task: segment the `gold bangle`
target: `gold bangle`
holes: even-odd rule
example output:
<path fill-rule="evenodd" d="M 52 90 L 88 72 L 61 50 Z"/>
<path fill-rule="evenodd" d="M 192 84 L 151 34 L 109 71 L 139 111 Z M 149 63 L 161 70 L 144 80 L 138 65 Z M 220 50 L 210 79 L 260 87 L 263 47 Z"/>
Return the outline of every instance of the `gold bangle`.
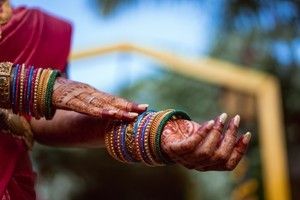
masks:
<path fill-rule="evenodd" d="M 104 138 L 105 136 L 105 145 L 107 150 L 109 154 L 113 157 L 113 154 L 110 147 L 110 137 L 111 131 L 107 132 L 106 131 Z"/>
<path fill-rule="evenodd" d="M 159 163 L 155 161 L 154 155 L 152 154 L 151 153 L 150 138 L 151 132 L 150 132 L 152 124 L 157 115 L 161 113 L 162 112 L 158 112 L 156 113 L 152 116 L 151 117 L 149 121 L 149 124 L 147 124 L 146 131 L 145 130 L 144 146 L 146 154 L 150 162 L 150 166 L 155 166 L 159 165 Z M 147 165 L 149 164 L 147 163 L 146 163 Z"/>
<path fill-rule="evenodd" d="M 43 81 L 42 90 L 42 95 L 41 102 L 40 107 L 41 105 L 40 109 L 43 117 L 44 115 L 45 117 L 46 109 L 46 99 L 47 83 L 49 82 L 50 76 L 52 72 L 52 70 L 48 69 L 47 69 L 45 73 L 45 76 Z"/>
<path fill-rule="evenodd" d="M 25 75 L 25 66 L 23 63 L 21 67 L 20 80 L 20 84 L 19 99 L 19 114 L 22 115 L 23 113 L 23 95 Z"/>
<path fill-rule="evenodd" d="M 43 90 L 44 80 L 46 76 L 47 72 L 47 69 L 43 69 L 41 73 L 39 82 L 38 83 L 38 91 L 37 95 L 38 93 L 37 100 L 37 110 L 40 117 L 44 117 L 42 110 L 43 108 L 43 104 L 42 100 L 43 96 Z"/>
<path fill-rule="evenodd" d="M 0 107 L 9 109 L 10 107 L 11 109 L 10 92 L 11 74 L 13 64 L 9 62 L 4 62 L 0 63 Z"/>
<path fill-rule="evenodd" d="M 170 109 L 163 111 L 156 116 L 151 125 L 150 130 L 150 134 L 149 138 L 150 144 L 150 150 L 155 159 L 156 163 L 160 163 L 157 165 L 164 165 L 156 158 L 160 158 L 159 157 L 156 152 L 155 148 L 155 141 L 158 128 L 160 123 L 165 116 L 169 113 L 173 111 L 173 109 Z"/>
<path fill-rule="evenodd" d="M 40 78 L 40 77 L 42 70 L 40 67 L 37 72 L 37 73 L 34 86 L 34 96 L 33 111 L 33 116 L 37 119 L 41 118 L 40 117 L 39 113 L 38 112 L 38 89 Z"/>
<path fill-rule="evenodd" d="M 135 153 L 134 144 L 135 146 L 134 131 L 134 127 L 133 123 L 131 123 L 127 125 L 125 135 L 125 141 L 126 147 L 128 151 L 128 152 L 135 162 L 136 161 L 138 160 L 136 155 Z"/>

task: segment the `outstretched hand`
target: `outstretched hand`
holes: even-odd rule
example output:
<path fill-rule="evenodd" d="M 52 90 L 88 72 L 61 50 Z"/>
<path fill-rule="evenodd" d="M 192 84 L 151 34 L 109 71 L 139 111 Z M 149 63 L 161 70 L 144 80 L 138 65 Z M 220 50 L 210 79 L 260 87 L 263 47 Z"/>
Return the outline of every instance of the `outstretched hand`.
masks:
<path fill-rule="evenodd" d="M 238 115 L 231 119 L 226 129 L 224 127 L 227 116 L 225 113 L 215 119 L 207 122 L 201 125 L 195 122 L 184 120 L 177 120 L 169 122 L 164 129 L 162 136 L 162 148 L 167 155 L 174 161 L 190 169 L 195 169 L 199 171 L 204 171 L 215 170 L 220 171 L 233 170 L 242 158 L 245 153 L 250 141 L 251 135 L 249 131 L 245 135 L 238 137 L 237 133 L 239 125 L 240 119 Z"/>
<path fill-rule="evenodd" d="M 99 91 L 92 87 L 86 84 L 74 81 L 69 80 L 61 77 L 58 77 L 55 83 L 54 88 L 52 99 L 52 103 L 55 108 L 69 110 L 105 119 L 133 120 L 140 113 L 146 110 L 148 106 L 147 104 L 137 104 L 133 103 L 121 98 Z"/>

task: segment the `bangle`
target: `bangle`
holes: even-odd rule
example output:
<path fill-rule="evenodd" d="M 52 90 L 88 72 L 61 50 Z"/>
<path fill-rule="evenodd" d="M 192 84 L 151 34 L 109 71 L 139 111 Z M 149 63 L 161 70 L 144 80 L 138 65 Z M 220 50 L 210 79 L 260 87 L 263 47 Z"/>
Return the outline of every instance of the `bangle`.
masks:
<path fill-rule="evenodd" d="M 152 154 L 153 155 L 155 160 L 158 165 L 164 165 L 164 164 L 159 158 L 159 156 L 156 150 L 156 137 L 159 125 L 162 119 L 169 113 L 175 110 L 172 109 L 170 109 L 163 111 L 159 112 L 155 118 L 154 119 L 151 125 L 150 132 L 149 142 L 150 144 L 150 150 Z"/>
<path fill-rule="evenodd" d="M 6 108 L 11 108 L 10 93 L 11 75 L 12 67 L 12 63 L 8 62 L 3 62 L 5 63 L 0 63 L 0 101 L 1 107 Z"/>
<path fill-rule="evenodd" d="M 55 113 L 56 109 L 53 108 L 52 104 L 52 100 L 53 90 L 56 78 L 61 75 L 60 74 L 59 71 L 56 70 L 52 71 L 47 85 L 46 98 L 46 110 L 45 115 L 46 119 L 52 119 Z"/>
<path fill-rule="evenodd" d="M 27 108 L 26 109 L 27 105 L 26 107 L 27 101 L 27 96 L 28 84 L 30 72 L 30 69 L 25 69 L 25 75 L 24 84 L 23 99 L 22 105 L 23 109 L 23 112 L 27 115 L 28 115 Z"/>
<path fill-rule="evenodd" d="M 43 89 L 44 79 L 46 78 L 47 70 L 48 69 L 42 69 L 42 70 L 38 84 L 37 99 L 37 112 L 39 116 L 39 117 L 43 117 L 43 110 L 42 112 L 43 108 Z"/>
<path fill-rule="evenodd" d="M 160 164 L 157 162 L 156 161 L 153 154 L 151 152 L 150 136 L 151 134 L 151 127 L 157 115 L 158 115 L 162 112 L 156 112 L 158 113 L 153 113 L 153 114 L 150 119 L 148 124 L 147 125 L 144 138 L 144 147 L 146 155 L 152 166 L 156 166 Z"/>
<path fill-rule="evenodd" d="M 121 140 L 122 128 L 122 124 L 119 124 L 119 125 L 115 127 L 114 134 L 114 144 L 116 151 L 117 156 L 118 156 L 120 161 L 122 162 L 126 162 L 126 159 L 124 157 L 122 153 L 121 146 Z"/>
<path fill-rule="evenodd" d="M 40 105 L 41 116 L 45 117 L 46 107 L 46 96 L 47 88 L 47 84 L 50 78 L 51 72 L 51 70 L 50 69 L 46 69 L 45 72 L 45 76 L 42 83 L 42 93 Z"/>
<path fill-rule="evenodd" d="M 34 109 L 34 104 L 35 94 L 35 90 L 36 86 L 35 86 L 37 75 L 38 69 L 34 69 L 32 77 L 31 86 L 30 103 L 29 101 L 30 107 L 30 112 L 33 117 L 37 116 L 36 115 Z"/>
<path fill-rule="evenodd" d="M 129 157 L 129 160 L 132 162 L 138 162 L 138 160 L 135 153 L 134 152 L 134 147 L 135 143 L 134 134 L 133 124 L 131 123 L 126 126 L 126 128 L 124 137 L 125 143 L 125 147 L 124 147 Z"/>
<path fill-rule="evenodd" d="M 146 116 L 139 121 L 141 122 L 139 122 L 137 130 L 135 134 L 135 149 L 138 160 L 141 161 L 143 160 L 142 155 L 140 144 L 140 138 L 142 130 L 143 124 L 146 122 L 148 111 L 146 111 Z"/>
<path fill-rule="evenodd" d="M 11 100 L 12 108 L 13 113 L 16 113 L 16 105 L 17 99 L 16 101 L 17 95 L 17 81 L 18 77 L 19 65 L 17 64 L 14 68 L 13 72 L 12 91 L 12 96 Z"/>
<path fill-rule="evenodd" d="M 19 98 L 20 84 L 21 74 L 22 66 L 19 66 L 18 69 L 16 77 L 16 89 L 15 93 L 16 91 L 15 95 L 16 94 L 15 98 L 14 107 L 15 113 L 13 114 L 18 114 L 19 112 L 19 100 L 20 96 Z"/>
<path fill-rule="evenodd" d="M 159 124 L 157 134 L 155 139 L 156 143 L 155 142 L 156 151 L 159 157 L 164 163 L 169 164 L 173 163 L 163 152 L 161 146 L 161 135 L 163 131 L 163 129 L 167 122 L 171 119 L 176 119 L 178 118 L 190 120 L 190 118 L 186 113 L 182 111 L 175 110 L 171 112 L 167 114 L 166 114 Z"/>
<path fill-rule="evenodd" d="M 28 114 L 29 115 L 31 114 L 30 105 L 31 100 L 31 96 L 32 84 L 33 86 L 32 82 L 34 73 L 34 69 L 32 65 L 29 70 L 29 75 L 27 85 L 26 103 L 25 105 L 26 111 Z"/>
<path fill-rule="evenodd" d="M 24 63 L 21 67 L 20 82 L 19 98 L 19 112 L 17 113 L 22 114 L 24 114 L 23 109 L 23 96 L 24 90 L 23 92 L 24 88 L 25 74 L 26 73 L 25 68 L 25 66 Z"/>
<path fill-rule="evenodd" d="M 42 70 L 40 67 L 37 71 L 37 74 L 35 79 L 34 92 L 33 107 L 33 116 L 37 119 L 41 118 L 40 117 L 38 111 L 38 85 L 40 77 Z"/>

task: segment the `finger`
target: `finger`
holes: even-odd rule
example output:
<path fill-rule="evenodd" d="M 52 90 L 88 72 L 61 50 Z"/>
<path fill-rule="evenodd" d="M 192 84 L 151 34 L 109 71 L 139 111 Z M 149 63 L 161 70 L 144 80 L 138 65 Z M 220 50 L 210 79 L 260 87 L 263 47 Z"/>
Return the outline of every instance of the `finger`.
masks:
<path fill-rule="evenodd" d="M 81 99 L 73 98 L 75 99 L 71 99 L 68 103 L 67 101 L 66 107 L 61 108 L 64 109 L 71 110 L 73 111 L 85 114 L 96 117 L 105 119 L 109 119 L 114 118 L 115 112 L 110 110 L 99 108 L 88 104 L 80 100 Z"/>
<path fill-rule="evenodd" d="M 233 170 L 237 165 L 240 161 L 245 153 L 248 147 L 251 138 L 251 134 L 252 133 L 248 132 L 240 138 L 236 144 L 231 155 L 226 164 L 226 170 Z"/>
<path fill-rule="evenodd" d="M 137 104 L 126 100 L 120 97 L 115 96 L 102 92 L 96 92 L 91 95 L 98 97 L 96 98 L 98 98 L 111 105 L 122 110 L 136 112 L 140 113 L 145 111 L 148 107 L 150 105 L 146 104 Z"/>
<path fill-rule="evenodd" d="M 78 95 L 78 98 L 83 101 L 91 107 L 96 107 L 101 108 L 101 109 L 106 111 L 105 113 L 104 111 L 105 118 L 111 118 L 121 120 L 132 120 L 139 115 L 138 114 L 138 113 L 129 112 L 122 110 L 119 109 L 110 105 L 111 104 L 104 105 L 103 101 L 99 99 L 95 96 L 85 93 Z"/>
<path fill-rule="evenodd" d="M 207 159 L 213 156 L 213 152 L 214 153 L 221 138 L 222 130 L 224 126 L 227 116 L 227 115 L 225 112 L 218 117 L 217 118 L 215 123 L 212 129 L 208 135 L 205 139 L 202 144 L 199 144 L 194 154 L 199 160 L 200 161 Z"/>
<path fill-rule="evenodd" d="M 116 119 L 125 120 L 131 120 L 135 119 L 138 115 L 138 113 L 132 112 L 128 112 L 120 109 L 116 109 L 115 119 L 116 117 Z"/>
<path fill-rule="evenodd" d="M 230 171 L 234 169 L 238 164 L 242 158 L 246 151 L 248 147 L 251 138 L 251 134 L 252 133 L 248 132 L 246 134 L 239 138 L 239 139 L 236 143 L 236 145 L 233 151 L 228 160 L 225 164 L 216 164 L 209 166 L 203 166 L 195 167 L 196 170 L 201 171 Z"/>
<path fill-rule="evenodd" d="M 232 118 L 222 140 L 221 141 L 220 145 L 214 154 L 213 158 L 211 159 L 218 163 L 223 163 L 227 161 L 231 154 L 236 142 L 237 132 L 238 127 L 240 122 L 240 117 L 241 116 L 237 115 L 233 118 Z"/>
<path fill-rule="evenodd" d="M 195 147 L 207 136 L 209 132 L 212 128 L 214 124 L 214 120 L 211 120 L 199 128 L 197 132 L 191 135 L 187 138 L 183 140 L 180 142 L 172 143 L 170 147 L 170 148 L 172 151 L 174 153 L 178 155 L 183 155 L 188 153 L 194 151 Z"/>

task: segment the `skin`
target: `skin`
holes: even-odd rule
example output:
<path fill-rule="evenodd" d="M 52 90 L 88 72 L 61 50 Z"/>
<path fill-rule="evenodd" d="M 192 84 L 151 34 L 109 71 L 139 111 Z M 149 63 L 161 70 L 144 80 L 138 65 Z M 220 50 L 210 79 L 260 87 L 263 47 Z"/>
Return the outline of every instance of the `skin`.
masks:
<path fill-rule="evenodd" d="M 53 119 L 48 121 L 32 119 L 30 123 L 34 134 L 34 138 L 40 143 L 53 146 L 76 147 L 104 147 L 104 135 L 112 128 L 111 121 L 113 119 L 128 121 L 132 120 L 140 113 L 146 110 L 149 105 L 143 104 L 139 105 L 118 97 L 99 91 L 92 87 L 86 84 L 73 81 L 60 77 L 55 82 L 52 99 L 52 103 L 55 108 L 59 109 Z M 245 153 L 250 141 L 251 133 L 238 137 L 237 131 L 239 123 L 236 123 L 237 116 L 229 122 L 228 128 L 224 128 L 225 122 L 221 115 L 213 121 L 209 121 L 202 124 L 196 122 L 184 120 L 179 120 L 169 121 L 164 128 L 162 135 L 162 142 L 161 146 L 164 152 L 175 162 L 189 169 L 195 169 L 199 171 L 218 170 L 218 171 L 233 170 L 237 165 Z M 10 19 L 12 12 L 6 0 L 0 0 L 0 25 L 5 23 Z"/>
<path fill-rule="evenodd" d="M 69 80 L 62 77 L 58 77 L 55 83 L 54 88 L 52 99 L 52 103 L 55 107 L 59 109 L 70 110 L 85 114 L 99 118 L 106 119 L 131 120 L 138 116 L 138 114 L 146 110 L 148 106 L 147 104 L 137 104 L 115 96 L 99 91 L 87 84 Z"/>
<path fill-rule="evenodd" d="M 199 171 L 206 171 L 211 170 L 222 171 L 233 170 L 242 158 L 246 151 L 250 141 L 251 134 L 248 133 L 240 137 L 238 137 L 237 131 L 239 123 L 234 123 L 234 119 L 239 119 L 238 114 L 236 117 L 231 119 L 228 125 L 228 128 L 224 128 L 225 122 L 220 120 L 220 116 L 215 119 L 214 121 L 206 122 L 202 125 L 194 122 L 183 120 L 170 121 L 165 127 L 162 136 L 162 147 L 163 149 L 171 159 L 189 169 L 195 169 Z"/>
<path fill-rule="evenodd" d="M 237 136 L 237 126 L 233 124 L 232 119 L 227 129 L 224 129 L 224 123 L 221 123 L 218 116 L 215 121 L 206 122 L 202 125 L 193 121 L 181 120 L 169 121 L 165 127 L 162 134 L 162 148 L 169 157 L 178 164 L 190 169 L 195 169 L 199 171 L 218 170 L 218 171 L 233 170 L 237 165 L 245 153 L 250 140 L 249 134 L 244 135 L 239 138 Z M 54 118 L 50 121 L 42 120 L 31 120 L 31 125 L 36 141 L 45 145 L 67 147 L 104 147 L 104 135 L 112 128 L 110 120 L 101 119 L 70 111 L 58 110 Z M 225 134 L 221 133 L 225 130 Z"/>

